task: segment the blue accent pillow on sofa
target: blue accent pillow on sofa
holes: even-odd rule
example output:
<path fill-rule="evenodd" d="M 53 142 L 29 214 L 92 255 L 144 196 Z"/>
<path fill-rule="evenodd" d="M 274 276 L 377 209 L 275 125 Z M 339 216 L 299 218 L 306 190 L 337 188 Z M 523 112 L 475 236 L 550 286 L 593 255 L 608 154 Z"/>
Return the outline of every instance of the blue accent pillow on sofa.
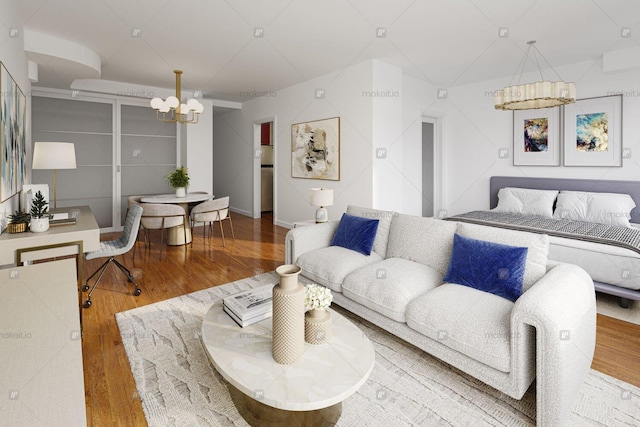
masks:
<path fill-rule="evenodd" d="M 448 269 L 443 281 L 468 286 L 476 289 L 494 294 L 515 302 L 521 295 L 528 248 L 511 246 L 469 238 L 455 234 L 452 252 Z"/>
<path fill-rule="evenodd" d="M 331 244 L 333 246 L 339 246 L 356 251 L 365 255 L 370 255 L 372 250 L 378 227 L 379 219 L 369 219 L 351 215 L 344 213 L 341 219 L 337 230 Z"/>

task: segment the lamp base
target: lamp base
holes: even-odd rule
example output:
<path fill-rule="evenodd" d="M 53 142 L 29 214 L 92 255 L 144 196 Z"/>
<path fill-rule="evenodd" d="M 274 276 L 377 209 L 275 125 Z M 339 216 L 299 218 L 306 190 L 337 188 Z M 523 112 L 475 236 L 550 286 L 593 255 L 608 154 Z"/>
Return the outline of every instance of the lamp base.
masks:
<path fill-rule="evenodd" d="M 317 209 L 316 214 L 316 223 L 323 223 L 328 222 L 328 213 L 326 209 L 327 208 L 321 207 Z"/>

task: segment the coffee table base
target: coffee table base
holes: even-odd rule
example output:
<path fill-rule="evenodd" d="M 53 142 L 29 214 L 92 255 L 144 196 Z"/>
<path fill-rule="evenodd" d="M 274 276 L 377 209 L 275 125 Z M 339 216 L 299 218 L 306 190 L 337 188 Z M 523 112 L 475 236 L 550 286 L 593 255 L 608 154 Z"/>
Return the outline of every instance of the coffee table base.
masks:
<path fill-rule="evenodd" d="M 295 427 L 305 427 L 309 426 L 316 427 L 323 427 L 334 426 L 340 417 L 342 412 L 342 402 L 329 407 L 317 410 L 307 411 L 290 411 L 274 408 L 256 400 L 248 396 L 229 383 L 227 383 L 228 388 L 232 399 L 237 409 L 244 419 L 252 426 Z"/>

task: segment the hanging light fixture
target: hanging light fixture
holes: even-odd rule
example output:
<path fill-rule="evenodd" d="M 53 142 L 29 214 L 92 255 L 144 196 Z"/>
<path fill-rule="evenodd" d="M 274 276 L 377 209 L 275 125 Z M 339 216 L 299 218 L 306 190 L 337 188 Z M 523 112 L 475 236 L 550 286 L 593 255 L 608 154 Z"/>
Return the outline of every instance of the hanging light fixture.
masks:
<path fill-rule="evenodd" d="M 508 86 L 501 90 L 495 91 L 494 96 L 495 109 L 502 110 L 521 110 L 545 108 L 568 104 L 575 102 L 576 98 L 576 88 L 573 82 L 568 83 L 564 82 L 542 54 L 535 46 L 536 40 L 526 42 L 529 46 L 513 77 Z M 542 81 L 532 83 L 520 84 L 519 85 L 528 57 L 532 51 Z M 560 81 L 548 81 L 544 79 L 538 59 L 538 54 L 557 76 Z M 520 71 L 517 85 L 511 85 L 517 74 L 519 69 Z"/>
<path fill-rule="evenodd" d="M 174 70 L 176 77 L 176 96 L 169 96 L 165 101 L 157 97 L 152 99 L 150 102 L 151 107 L 156 111 L 158 119 L 164 122 L 185 124 L 190 123 L 197 123 L 199 115 L 204 110 L 204 106 L 196 99 L 189 99 L 186 103 L 182 103 L 181 92 L 181 70 Z"/>

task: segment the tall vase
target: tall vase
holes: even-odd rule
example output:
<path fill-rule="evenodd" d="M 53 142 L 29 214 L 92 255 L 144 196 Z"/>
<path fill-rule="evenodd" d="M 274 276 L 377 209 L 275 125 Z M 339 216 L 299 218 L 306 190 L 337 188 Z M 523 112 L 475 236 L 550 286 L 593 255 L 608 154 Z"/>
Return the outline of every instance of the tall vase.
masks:
<path fill-rule="evenodd" d="M 303 353 L 305 342 L 305 328 L 304 324 L 305 310 L 304 304 L 305 294 L 305 289 L 298 281 L 298 276 L 301 271 L 300 267 L 293 265 L 283 265 L 275 269 L 280 278 L 280 283 L 273 288 L 272 340 L 272 354 L 275 361 L 281 364 L 292 364 L 299 360 Z"/>

